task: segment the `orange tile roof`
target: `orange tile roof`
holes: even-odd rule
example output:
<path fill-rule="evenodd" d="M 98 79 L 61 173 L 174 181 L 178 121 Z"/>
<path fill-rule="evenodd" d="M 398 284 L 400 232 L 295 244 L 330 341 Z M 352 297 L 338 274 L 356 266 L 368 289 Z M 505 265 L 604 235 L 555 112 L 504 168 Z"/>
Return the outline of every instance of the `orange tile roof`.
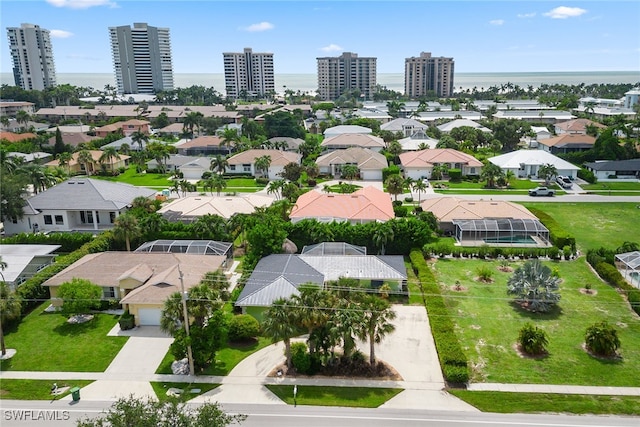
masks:
<path fill-rule="evenodd" d="M 606 126 L 588 119 L 581 118 L 579 119 L 570 120 L 563 122 L 559 123 L 554 126 L 557 128 L 563 130 L 567 132 L 586 132 L 586 128 L 589 124 L 598 128 L 606 128 Z"/>
<path fill-rule="evenodd" d="M 251 149 L 240 153 L 236 154 L 229 158 L 227 160 L 230 165 L 247 164 L 253 164 L 258 157 L 266 156 L 270 156 L 271 160 L 270 166 L 283 166 L 289 163 L 300 163 L 301 159 L 301 155 L 297 153 L 270 149 Z"/>
<path fill-rule="evenodd" d="M 584 145 L 591 145 L 595 144 L 596 138 L 588 135 L 582 134 L 562 134 L 562 135 L 555 137 L 544 139 L 537 142 L 549 147 L 553 146 L 562 147 L 575 144 Z"/>
<path fill-rule="evenodd" d="M 38 136 L 32 133 L 15 133 L 6 131 L 2 131 L 1 133 L 0 131 L 0 139 L 5 139 L 10 142 L 16 142 L 28 139 L 36 138 Z"/>
<path fill-rule="evenodd" d="M 521 205 L 505 201 L 487 200 L 471 200 L 461 199 L 454 197 L 438 197 L 423 201 L 421 205 L 424 211 L 428 211 L 433 213 L 440 222 L 451 222 L 457 219 L 490 219 L 501 218 L 524 219 L 538 219 L 527 209 Z"/>
<path fill-rule="evenodd" d="M 222 138 L 215 136 L 200 136 L 176 147 L 179 149 L 184 149 L 196 147 L 218 147 L 222 145 Z"/>
<path fill-rule="evenodd" d="M 482 163 L 474 157 L 468 154 L 452 149 L 425 149 L 425 150 L 406 152 L 399 155 L 401 163 L 404 167 L 427 167 L 435 165 L 433 164 L 454 163 L 460 163 L 467 166 L 474 167 L 483 167 Z"/>
<path fill-rule="evenodd" d="M 305 193 L 299 197 L 290 214 L 290 219 L 318 218 L 332 218 L 336 220 L 386 221 L 395 218 L 390 195 L 374 187 L 370 186 L 361 189 L 351 194 L 323 194 L 315 190 Z"/>

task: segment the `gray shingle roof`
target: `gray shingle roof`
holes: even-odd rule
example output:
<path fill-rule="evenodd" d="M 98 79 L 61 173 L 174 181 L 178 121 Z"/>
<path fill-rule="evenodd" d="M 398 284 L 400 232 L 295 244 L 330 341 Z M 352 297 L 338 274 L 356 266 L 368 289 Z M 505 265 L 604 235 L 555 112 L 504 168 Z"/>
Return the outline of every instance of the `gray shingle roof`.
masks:
<path fill-rule="evenodd" d="M 119 210 L 127 206 L 137 197 L 152 197 L 157 191 L 148 188 L 113 182 L 93 179 L 71 179 L 54 186 L 43 192 L 36 195 L 29 199 L 30 204 L 36 209 L 41 210 L 57 209 L 62 210 Z"/>
<path fill-rule="evenodd" d="M 627 160 L 613 161 L 609 161 L 593 162 L 585 163 L 585 166 L 593 170 L 600 171 L 640 171 L 640 159 L 631 159 Z"/>

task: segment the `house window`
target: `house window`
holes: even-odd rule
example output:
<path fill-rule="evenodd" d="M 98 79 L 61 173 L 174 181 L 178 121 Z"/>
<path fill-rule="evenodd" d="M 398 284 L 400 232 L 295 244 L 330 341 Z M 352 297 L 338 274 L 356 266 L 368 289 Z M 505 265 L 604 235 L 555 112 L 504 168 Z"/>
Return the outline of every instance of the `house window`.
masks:
<path fill-rule="evenodd" d="M 51 225 L 53 224 L 52 220 L 52 216 L 50 215 L 44 215 L 44 223 L 47 225 Z"/>
<path fill-rule="evenodd" d="M 476 169 L 477 168 L 474 167 L 470 168 L 470 173 L 471 175 L 475 175 L 476 173 Z"/>
<path fill-rule="evenodd" d="M 111 225 L 112 224 L 115 222 L 116 214 L 115 212 L 109 212 L 109 217 Z"/>
<path fill-rule="evenodd" d="M 64 224 L 63 216 L 61 215 L 55 215 L 54 220 L 55 218 L 55 222 L 57 225 L 61 225 Z"/>
<path fill-rule="evenodd" d="M 86 223 L 93 224 L 93 212 L 91 211 L 80 211 L 80 218 L 82 223 L 84 224 Z M 97 216 L 97 221 L 95 222 L 99 223 L 99 216 Z"/>
<path fill-rule="evenodd" d="M 243 171 L 246 172 L 251 172 L 251 165 L 249 164 L 243 164 Z"/>
<path fill-rule="evenodd" d="M 236 165 L 230 165 L 229 167 L 230 171 L 235 171 L 236 169 Z"/>
<path fill-rule="evenodd" d="M 103 298 L 106 299 L 112 299 L 116 298 L 115 289 L 114 287 L 103 287 Z"/>

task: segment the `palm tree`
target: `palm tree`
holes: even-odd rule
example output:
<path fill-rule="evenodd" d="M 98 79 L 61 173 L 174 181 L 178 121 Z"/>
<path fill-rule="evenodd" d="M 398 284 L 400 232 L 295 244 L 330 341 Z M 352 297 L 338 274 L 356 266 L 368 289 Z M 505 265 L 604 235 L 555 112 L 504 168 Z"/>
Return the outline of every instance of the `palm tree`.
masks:
<path fill-rule="evenodd" d="M 545 164 L 541 166 L 540 167 L 538 171 L 538 176 L 539 178 L 543 178 L 545 181 L 545 185 L 549 186 L 551 178 L 558 175 L 558 171 L 556 167 L 552 164 Z"/>
<path fill-rule="evenodd" d="M 153 142 L 148 145 L 147 149 L 150 154 L 156 161 L 160 170 L 163 175 L 166 171 L 166 160 L 170 159 L 170 154 L 169 149 L 164 143 Z"/>
<path fill-rule="evenodd" d="M 217 174 L 213 176 L 208 180 L 207 180 L 209 185 L 211 189 L 215 189 L 218 197 L 219 196 L 220 196 L 222 190 L 226 188 L 227 186 L 227 182 L 223 176 L 219 174 Z"/>
<path fill-rule="evenodd" d="M 284 298 L 278 298 L 266 311 L 263 318 L 262 328 L 264 333 L 271 338 L 274 343 L 282 340 L 284 344 L 287 367 L 291 369 L 291 339 L 299 334 L 298 328 L 294 324 L 294 310 L 292 306 L 292 301 Z"/>
<path fill-rule="evenodd" d="M 27 126 L 26 126 L 31 118 L 28 112 L 23 110 L 19 110 L 16 114 L 16 121 L 18 124 L 22 124 L 21 129 L 22 131 L 26 130 Z"/>
<path fill-rule="evenodd" d="M 127 214 L 125 213 L 117 217 L 114 223 L 114 236 L 118 239 L 125 240 L 127 252 L 131 252 L 130 240 L 139 236 L 141 231 L 139 225 L 137 218 L 131 214 Z"/>
<path fill-rule="evenodd" d="M 111 170 L 115 170 L 112 163 L 113 159 L 120 160 L 121 158 L 115 147 L 105 147 L 101 155 L 98 160 L 104 169 L 107 169 L 105 164 L 109 164 Z"/>
<path fill-rule="evenodd" d="M 268 179 L 269 179 L 269 168 L 271 164 L 271 158 L 269 155 L 265 155 L 259 157 L 255 159 L 255 163 L 254 165 L 256 172 L 260 173 Z"/>
<path fill-rule="evenodd" d="M 488 161 L 483 167 L 481 171 L 480 178 L 487 181 L 486 188 L 494 188 L 495 186 L 496 180 L 504 176 L 503 170 L 497 165 Z"/>
<path fill-rule="evenodd" d="M 43 191 L 57 183 L 57 178 L 48 168 L 35 164 L 27 164 L 19 169 L 19 172 L 25 175 L 32 186 L 34 194 L 38 194 L 38 192 Z"/>
<path fill-rule="evenodd" d="M 392 309 L 388 302 L 374 295 L 367 295 L 363 297 L 360 307 L 363 311 L 363 317 L 358 332 L 358 336 L 363 340 L 368 339 L 370 346 L 370 364 L 374 365 L 376 361 L 374 343 L 380 343 L 385 336 L 395 330 L 395 326 L 390 322 L 396 318 L 396 314 Z"/>
<path fill-rule="evenodd" d="M 144 149 L 144 145 L 148 143 L 149 141 L 149 135 L 139 130 L 138 130 L 131 134 L 131 138 L 133 142 L 138 144 L 139 146 L 139 151 L 141 151 Z"/>
<path fill-rule="evenodd" d="M 70 175 L 70 161 L 72 160 L 72 156 L 71 153 L 65 151 L 58 154 L 58 162 L 61 167 L 66 167 L 67 175 Z"/>
<path fill-rule="evenodd" d="M 394 232 L 392 227 L 387 223 L 383 223 L 377 225 L 373 235 L 373 241 L 375 245 L 379 248 L 379 255 L 385 255 L 385 250 L 386 244 L 394 239 Z"/>
<path fill-rule="evenodd" d="M 267 188 L 267 194 L 275 194 L 277 200 L 280 199 L 281 193 L 282 190 L 285 184 L 285 180 L 279 179 L 281 180 L 276 180 L 270 181 L 270 182 Z"/>
<path fill-rule="evenodd" d="M 94 162 L 92 154 L 89 150 L 81 150 L 77 156 L 77 162 L 84 166 L 85 173 L 90 176 L 94 169 L 93 166 Z"/>
<path fill-rule="evenodd" d="M 357 165 L 351 164 L 346 164 L 341 167 L 341 173 L 342 177 L 350 181 L 351 181 L 356 178 L 360 174 L 360 170 Z"/>
<path fill-rule="evenodd" d="M 189 134 L 192 139 L 194 135 L 194 128 L 199 132 L 201 123 L 204 116 L 202 113 L 192 111 L 187 114 L 184 119 L 183 124 L 183 131 Z"/>
<path fill-rule="evenodd" d="M 293 316 L 295 320 L 294 323 L 307 331 L 309 336 L 308 341 L 310 354 L 314 354 L 316 350 L 313 334 L 314 330 L 326 324 L 330 316 L 330 312 L 324 308 L 332 306 L 331 293 L 319 289 L 315 284 L 306 285 L 299 286 L 300 294 L 296 295 L 291 298 L 291 305 L 295 307 Z"/>
<path fill-rule="evenodd" d="M 404 179 L 399 175 L 395 174 L 388 177 L 385 183 L 386 188 L 388 193 L 394 195 L 394 200 L 397 201 L 397 196 L 403 193 L 404 189 Z"/>
<path fill-rule="evenodd" d="M 420 206 L 421 202 L 421 194 L 426 191 L 428 187 L 426 183 L 422 180 L 418 180 L 418 181 L 413 182 L 412 187 L 414 191 L 418 193 L 418 199 L 419 199 L 418 203 Z"/>
<path fill-rule="evenodd" d="M 212 171 L 217 171 L 218 174 L 224 174 L 225 171 L 229 164 L 227 160 L 224 156 L 220 155 L 216 155 L 215 157 L 211 159 L 210 164 L 210 168 L 208 168 Z"/>
<path fill-rule="evenodd" d="M 16 318 L 20 316 L 21 312 L 21 299 L 17 294 L 10 289 L 9 285 L 5 282 L 3 276 L 3 280 L 0 284 L 0 348 L 2 356 L 6 356 L 6 349 L 3 330 L 3 323 Z M 0 266 L 3 266 L 2 269 L 6 268 L 6 263 L 0 261 Z"/>

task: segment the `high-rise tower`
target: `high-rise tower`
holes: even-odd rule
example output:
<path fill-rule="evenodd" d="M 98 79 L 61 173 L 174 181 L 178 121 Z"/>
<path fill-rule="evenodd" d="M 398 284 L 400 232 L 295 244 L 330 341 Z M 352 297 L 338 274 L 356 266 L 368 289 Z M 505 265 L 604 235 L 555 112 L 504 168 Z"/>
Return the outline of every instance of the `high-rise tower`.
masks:
<path fill-rule="evenodd" d="M 56 75 L 51 41 L 50 36 L 50 31 L 33 24 L 24 23 L 19 27 L 11 27 L 7 28 L 10 49 L 13 65 L 13 71 L 15 84 L 26 90 L 43 90 L 47 88 L 56 86 Z"/>
<path fill-rule="evenodd" d="M 145 93 L 150 94 L 162 90 L 170 90 L 174 88 L 172 60 L 169 29 L 149 26 L 145 23 L 134 23 L 132 27 L 126 26 L 110 27 L 109 31 L 118 93 Z"/>
<path fill-rule="evenodd" d="M 318 95 L 323 100 L 334 100 L 340 97 L 344 92 L 349 91 L 358 90 L 362 98 L 368 100 L 372 99 L 376 86 L 376 66 L 377 58 L 373 57 L 358 57 L 357 53 L 345 52 L 340 57 L 323 57 L 317 58 L 318 88 Z"/>
<path fill-rule="evenodd" d="M 411 98 L 416 98 L 433 93 L 439 97 L 449 97 L 453 95 L 454 87 L 454 62 L 453 58 L 439 57 L 432 57 L 430 52 L 421 52 L 420 57 L 411 57 L 405 59 L 405 94 Z"/>
<path fill-rule="evenodd" d="M 254 53 L 251 48 L 245 48 L 244 52 L 238 53 L 223 52 L 224 63 L 225 85 L 227 96 L 234 99 L 241 98 L 244 96 L 253 97 L 262 97 L 266 94 L 275 91 L 274 67 L 273 57 L 273 53 Z"/>

